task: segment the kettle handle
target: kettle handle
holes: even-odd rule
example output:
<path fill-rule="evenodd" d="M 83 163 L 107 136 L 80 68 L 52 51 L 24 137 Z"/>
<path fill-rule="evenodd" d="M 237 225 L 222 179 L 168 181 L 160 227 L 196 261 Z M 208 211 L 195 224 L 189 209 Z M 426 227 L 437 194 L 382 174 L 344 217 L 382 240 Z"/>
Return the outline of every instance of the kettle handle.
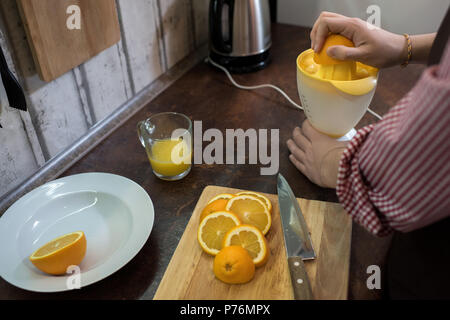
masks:
<path fill-rule="evenodd" d="M 231 38 L 229 41 L 225 41 L 223 37 L 222 22 L 222 13 L 223 7 L 226 3 L 229 8 L 229 29 L 230 39 L 232 35 L 233 15 L 232 13 L 233 11 L 234 0 L 210 0 L 210 13 L 209 17 L 210 31 L 210 38 L 214 47 L 221 52 L 226 53 L 231 53 L 232 51 Z"/>

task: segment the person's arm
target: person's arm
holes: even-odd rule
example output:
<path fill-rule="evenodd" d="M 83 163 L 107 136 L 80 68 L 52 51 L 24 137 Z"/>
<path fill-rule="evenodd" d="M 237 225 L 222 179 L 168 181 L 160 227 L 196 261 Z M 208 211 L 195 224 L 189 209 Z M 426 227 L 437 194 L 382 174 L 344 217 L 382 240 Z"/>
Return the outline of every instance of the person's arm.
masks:
<path fill-rule="evenodd" d="M 317 52 L 321 50 L 325 40 L 330 32 L 340 34 L 353 41 L 356 47 L 334 46 L 328 48 L 327 54 L 334 58 L 341 60 L 355 60 L 379 68 L 383 68 L 401 64 L 406 61 L 408 55 L 406 38 L 403 35 L 395 34 L 379 28 L 369 28 L 367 22 L 357 18 L 352 18 L 329 12 L 322 12 L 313 27 L 310 35 L 311 39 L 311 47 Z M 422 63 L 426 62 L 434 40 L 436 33 L 416 35 L 410 36 L 412 47 L 412 59 L 410 62 Z"/>
<path fill-rule="evenodd" d="M 336 192 L 341 203 L 354 219 L 374 234 L 383 235 L 390 233 L 393 229 L 403 232 L 407 232 L 424 227 L 450 215 L 450 45 L 448 44 L 440 64 L 426 69 L 414 88 L 378 123 L 360 130 L 344 152 L 340 162 Z"/>
<path fill-rule="evenodd" d="M 301 128 L 297 127 L 293 130 L 292 138 L 287 141 L 287 146 L 291 153 L 289 157 L 290 161 L 311 181 L 320 186 L 328 188 L 336 188 L 337 175 L 340 158 L 347 146 L 348 142 L 341 142 L 319 132 L 312 127 L 308 120 L 305 120 Z"/>

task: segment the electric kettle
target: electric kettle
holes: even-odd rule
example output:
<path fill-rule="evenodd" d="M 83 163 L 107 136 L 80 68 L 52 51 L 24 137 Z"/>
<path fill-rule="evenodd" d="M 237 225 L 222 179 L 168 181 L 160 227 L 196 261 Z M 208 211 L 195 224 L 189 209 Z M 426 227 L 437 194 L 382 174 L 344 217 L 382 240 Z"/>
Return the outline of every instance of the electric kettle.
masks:
<path fill-rule="evenodd" d="M 210 59 L 227 68 L 229 71 L 237 73 L 250 72 L 262 69 L 268 64 L 270 56 L 269 52 L 271 45 L 271 31 L 270 8 L 268 0 L 211 0 L 209 11 L 209 29 L 210 51 Z"/>

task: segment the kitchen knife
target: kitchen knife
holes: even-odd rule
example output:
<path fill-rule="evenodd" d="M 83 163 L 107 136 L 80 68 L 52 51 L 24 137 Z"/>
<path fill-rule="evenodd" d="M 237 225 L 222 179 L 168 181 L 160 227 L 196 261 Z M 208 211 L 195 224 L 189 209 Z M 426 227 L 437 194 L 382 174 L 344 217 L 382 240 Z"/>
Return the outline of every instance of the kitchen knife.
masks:
<path fill-rule="evenodd" d="M 10 107 L 25 111 L 27 111 L 27 105 L 24 93 L 22 88 L 17 80 L 9 69 L 2 49 L 0 46 L 0 74 L 2 82 L 6 92 Z"/>
<path fill-rule="evenodd" d="M 285 178 L 279 172 L 278 176 L 277 187 L 280 212 L 289 268 L 294 295 L 295 300 L 308 300 L 313 299 L 311 287 L 305 268 L 303 260 L 314 259 L 316 256 L 312 244 L 308 229 L 298 202 Z"/>

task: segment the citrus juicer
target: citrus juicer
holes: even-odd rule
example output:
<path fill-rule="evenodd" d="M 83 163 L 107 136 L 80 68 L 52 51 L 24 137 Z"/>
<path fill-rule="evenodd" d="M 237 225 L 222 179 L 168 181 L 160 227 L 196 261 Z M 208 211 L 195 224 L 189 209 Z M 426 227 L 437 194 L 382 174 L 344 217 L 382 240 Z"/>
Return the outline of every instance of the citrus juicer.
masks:
<path fill-rule="evenodd" d="M 300 54 L 297 58 L 297 85 L 300 98 L 307 118 L 316 130 L 342 141 L 351 140 L 356 133 L 354 127 L 361 119 L 367 110 L 375 92 L 378 76 L 378 69 L 355 61 L 342 61 L 332 64 L 320 64 L 315 62 L 313 49 L 308 49 Z"/>

